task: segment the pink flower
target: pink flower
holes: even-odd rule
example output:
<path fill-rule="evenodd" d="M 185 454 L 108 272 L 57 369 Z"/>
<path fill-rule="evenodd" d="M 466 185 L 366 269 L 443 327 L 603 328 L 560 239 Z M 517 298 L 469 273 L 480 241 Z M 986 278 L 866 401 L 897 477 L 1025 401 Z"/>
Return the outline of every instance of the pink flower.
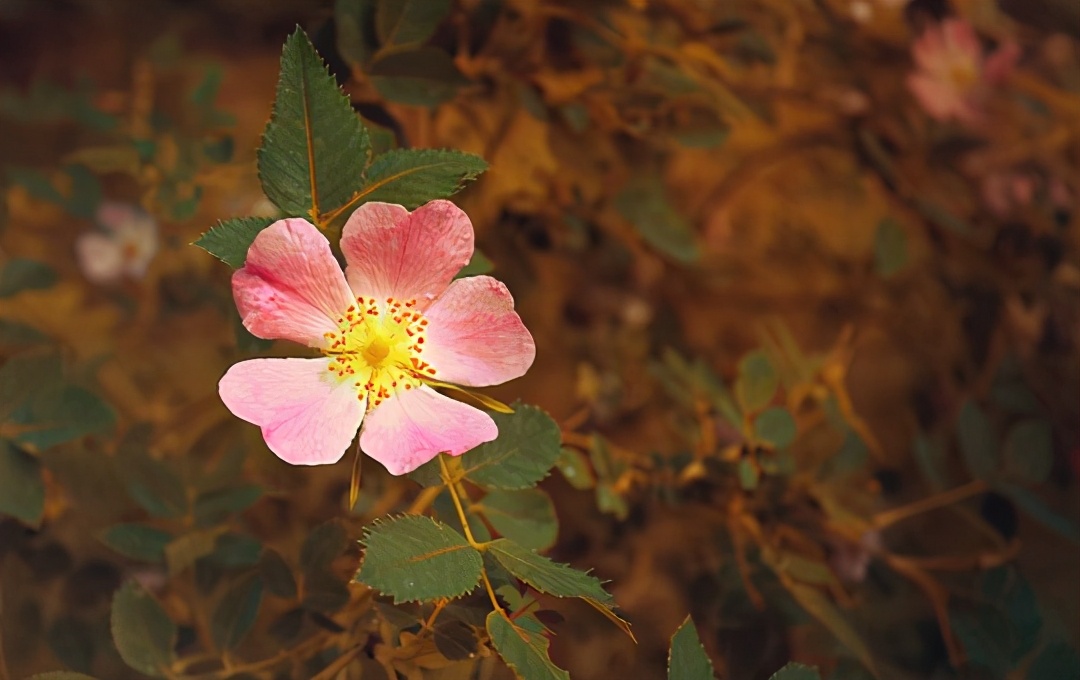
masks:
<path fill-rule="evenodd" d="M 925 111 L 934 118 L 941 120 L 955 119 L 966 124 L 975 124 L 981 121 L 983 104 L 991 87 L 1001 83 L 1011 71 L 1019 56 L 1019 47 L 1013 42 L 1005 42 L 992 54 L 984 59 L 983 51 L 973 28 L 966 20 L 949 19 L 934 27 L 928 28 L 913 45 L 913 57 L 919 70 L 908 77 L 908 86 Z"/>
<path fill-rule="evenodd" d="M 153 218 L 137 206 L 121 203 L 105 202 L 98 208 L 96 220 L 105 231 L 82 234 L 76 241 L 76 258 L 81 270 L 88 280 L 101 285 L 115 283 L 125 276 L 135 279 L 143 278 L 158 248 L 157 225 Z"/>
<path fill-rule="evenodd" d="M 505 285 L 486 275 L 450 281 L 472 256 L 474 235 L 470 219 L 454 204 L 440 199 L 410 212 L 397 204 L 367 203 L 355 211 L 344 228 L 340 246 L 348 266 L 343 274 L 325 237 L 304 218 L 279 219 L 259 234 L 249 249 L 245 265 L 232 276 L 234 297 L 245 327 L 257 337 L 290 340 L 321 350 L 322 358 L 252 359 L 232 366 L 219 383 L 220 397 L 233 414 L 260 427 L 268 447 L 285 462 L 300 465 L 332 464 L 340 459 L 361 426 L 360 447 L 395 475 L 406 474 L 442 452 L 458 455 L 498 436 L 493 419 L 482 411 L 439 394 L 429 384 L 431 380 L 470 386 L 494 385 L 522 376 L 534 361 L 534 341 L 513 308 L 513 300 Z"/>

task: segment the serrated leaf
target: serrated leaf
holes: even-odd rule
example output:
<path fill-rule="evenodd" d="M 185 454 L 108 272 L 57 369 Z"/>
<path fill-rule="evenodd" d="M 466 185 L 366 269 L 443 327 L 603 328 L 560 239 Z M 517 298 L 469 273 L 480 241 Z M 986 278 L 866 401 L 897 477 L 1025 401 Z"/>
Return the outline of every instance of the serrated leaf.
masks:
<path fill-rule="evenodd" d="M 512 575 L 541 592 L 558 597 L 590 598 L 606 604 L 612 601 L 611 595 L 605 591 L 599 580 L 589 574 L 555 562 L 507 539 L 499 539 L 490 543 L 487 551 Z"/>
<path fill-rule="evenodd" d="M 178 629 L 154 598 L 145 591 L 137 582 L 129 581 L 118 590 L 113 599 L 111 613 L 111 630 L 114 643 L 122 659 L 136 671 L 156 677 L 163 675 L 162 669 L 169 667 L 175 659 L 174 646 Z"/>
<path fill-rule="evenodd" d="M 306 216 L 313 221 L 321 214 L 336 210 L 346 203 L 361 186 L 361 176 L 368 158 L 369 147 L 366 130 L 346 97 L 340 90 L 305 33 L 298 28 L 286 41 L 272 114 L 257 154 L 260 181 L 267 197 L 288 215 Z"/>
<path fill-rule="evenodd" d="M 29 525 L 36 526 L 41 520 L 44 510 L 45 490 L 40 461 L 36 458 L 20 450 L 12 443 L 6 440 L 0 440 L 0 515 L 4 514 L 9 515 Z"/>
<path fill-rule="evenodd" d="M 268 591 L 275 596 L 287 599 L 295 598 L 298 592 L 297 583 L 291 568 L 281 555 L 275 550 L 268 548 L 262 552 L 259 562 L 259 572 Z"/>
<path fill-rule="evenodd" d="M 711 680 L 715 678 L 712 664 L 702 645 L 697 631 L 692 619 L 688 616 L 672 636 L 668 664 L 668 680 Z"/>
<path fill-rule="evenodd" d="M 384 49 L 390 46 L 399 46 L 421 44 L 429 39 L 450 10 L 452 0 L 397 0 L 390 2 L 384 1 L 378 3 L 375 15 L 375 23 L 377 35 Z"/>
<path fill-rule="evenodd" d="M 1002 452 L 1004 472 L 1025 483 L 1036 484 L 1046 481 L 1052 470 L 1054 453 L 1052 428 L 1048 421 L 1040 419 L 1028 419 L 1019 422 L 1011 428 L 1006 436 Z"/>
<path fill-rule="evenodd" d="M 961 407 L 958 420 L 957 432 L 961 454 L 971 475 L 977 478 L 988 478 L 993 474 L 997 466 L 997 444 L 991 423 L 983 411 L 972 400 L 967 400 Z"/>
<path fill-rule="evenodd" d="M 466 478 L 482 487 L 514 490 L 532 487 L 545 477 L 553 466 L 561 451 L 561 432 L 558 425 L 543 411 L 533 406 L 514 404 L 514 414 L 492 413 L 492 417 L 498 427 L 499 435 L 497 439 L 482 445 L 460 456 L 460 462 Z M 414 479 L 427 487 L 442 484 L 438 459 L 434 459 L 409 475 Z"/>
<path fill-rule="evenodd" d="M 754 420 L 754 426 L 755 436 L 759 439 L 771 443 L 775 448 L 780 449 L 787 447 L 794 441 L 797 435 L 797 425 L 791 413 L 785 407 L 770 407 L 759 414 Z"/>
<path fill-rule="evenodd" d="M 365 529 L 365 558 L 356 579 L 392 597 L 395 603 L 457 597 L 473 589 L 479 580 L 482 569 L 482 555 L 467 542 L 465 538 L 448 526 L 427 517 L 416 515 L 406 515 L 385 521 L 379 521 Z"/>
<path fill-rule="evenodd" d="M 165 547 L 174 539 L 171 533 L 152 527 L 141 524 L 133 523 L 128 523 L 110 526 L 102 532 L 100 539 L 104 544 L 116 552 L 128 558 L 150 562 L 163 562 L 165 555 Z"/>
<path fill-rule="evenodd" d="M 506 663 L 524 680 L 570 680 L 569 674 L 552 663 L 548 654 L 549 641 L 544 635 L 542 625 L 527 617 L 522 617 L 513 622 L 497 611 L 493 611 L 486 618 L 486 627 L 490 639 L 496 650 Z"/>
<path fill-rule="evenodd" d="M 394 149 L 376 157 L 365 173 L 363 187 L 349 202 L 345 210 L 350 212 L 362 203 L 377 201 L 399 204 L 411 209 L 435 199 L 447 198 L 458 192 L 466 183 L 475 179 L 488 168 L 487 163 L 479 156 L 451 150 L 423 149 Z"/>
<path fill-rule="evenodd" d="M 549 496 L 538 488 L 511 491 L 503 490 L 491 490 L 483 499 L 480 508 L 484 515 L 499 534 L 527 548 L 534 550 L 544 550 L 554 545 L 558 534 L 558 522 L 553 504 Z"/>
<path fill-rule="evenodd" d="M 630 222 L 644 241 L 657 250 L 682 263 L 691 263 L 699 258 L 700 253 L 693 230 L 689 222 L 679 214 L 671 204 L 659 177 L 645 175 L 632 180 L 614 199 L 614 206 L 623 218 Z"/>
<path fill-rule="evenodd" d="M 816 668 L 796 663 L 789 663 L 771 676 L 769 680 L 821 680 L 821 677 Z"/>
<path fill-rule="evenodd" d="M 376 50 L 376 38 L 374 30 L 376 5 L 376 0 L 336 0 L 334 4 L 334 20 L 336 32 L 336 46 L 342 57 L 353 65 L 363 65 Z"/>
<path fill-rule="evenodd" d="M 210 621 L 212 637 L 219 650 L 231 650 L 239 644 L 254 625 L 262 599 L 263 581 L 256 575 L 250 575 L 241 579 L 227 590 L 215 608 Z"/>
<path fill-rule="evenodd" d="M 34 260 L 23 258 L 13 258 L 5 262 L 0 269 L 0 298 L 7 298 L 24 291 L 44 289 L 50 287 L 56 282 L 57 278 L 55 271 L 48 265 Z"/>
<path fill-rule="evenodd" d="M 241 217 L 219 221 L 217 225 L 201 235 L 193 244 L 209 253 L 234 269 L 244 266 L 250 245 L 258 234 L 276 220 L 271 218 L 261 217 Z"/>
<path fill-rule="evenodd" d="M 742 358 L 738 366 L 738 378 L 735 384 L 735 392 L 741 405 L 746 411 L 755 412 L 767 406 L 775 394 L 779 383 L 779 379 L 769 356 L 764 351 L 754 351 Z"/>

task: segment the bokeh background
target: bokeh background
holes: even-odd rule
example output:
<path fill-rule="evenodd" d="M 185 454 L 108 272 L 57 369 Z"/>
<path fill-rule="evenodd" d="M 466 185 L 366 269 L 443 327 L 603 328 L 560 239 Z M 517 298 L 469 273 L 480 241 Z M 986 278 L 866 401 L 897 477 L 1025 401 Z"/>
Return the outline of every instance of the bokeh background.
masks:
<path fill-rule="evenodd" d="M 575 678 L 663 678 L 669 637 L 689 612 L 721 678 L 765 678 L 791 658 L 812 663 L 837 680 L 869 677 L 858 660 L 873 658 L 883 678 L 1070 678 L 1080 638 L 1080 6 L 1071 0 L 587 0 L 435 0 L 431 25 L 401 44 L 364 20 L 379 2 L 0 0 L 0 436 L 0 678 L 66 668 L 105 678 L 143 677 L 122 663 L 109 636 L 110 600 L 122 582 L 137 578 L 180 626 L 174 677 L 316 677 L 347 644 L 367 640 L 365 651 L 332 677 L 491 678 L 511 677 L 491 654 L 461 662 L 386 657 L 408 620 L 341 584 L 317 603 L 267 592 L 242 640 L 222 646 L 208 640 L 221 599 L 253 572 L 268 578 L 267 549 L 301 572 L 311 561 L 312 534 L 341 538 L 326 567 L 347 581 L 362 555 L 354 540 L 373 518 L 409 508 L 420 487 L 365 462 L 361 499 L 348 510 L 349 463 L 315 469 L 287 467 L 219 403 L 215 383 L 227 367 L 242 357 L 289 352 L 247 336 L 235 315 L 225 266 L 190 243 L 221 218 L 277 214 L 260 192 L 253 156 L 272 104 L 282 42 L 297 24 L 305 28 L 370 128 L 376 147 L 454 148 L 482 155 L 492 167 L 455 198 L 476 225 L 479 247 L 512 291 L 539 350 L 528 376 L 490 391 L 498 399 L 536 404 L 561 423 L 566 448 L 558 470 L 541 486 L 553 500 L 559 535 L 548 554 L 605 579 L 638 643 L 585 606 L 561 603 L 551 657 Z M 158 533 L 134 546 L 116 529 L 133 523 Z"/>

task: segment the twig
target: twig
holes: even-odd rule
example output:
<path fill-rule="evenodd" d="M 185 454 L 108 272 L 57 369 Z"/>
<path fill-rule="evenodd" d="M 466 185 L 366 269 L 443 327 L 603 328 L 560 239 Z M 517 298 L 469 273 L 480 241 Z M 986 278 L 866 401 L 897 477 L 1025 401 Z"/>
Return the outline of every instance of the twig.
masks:
<path fill-rule="evenodd" d="M 928 511 L 949 505 L 979 494 L 987 490 L 988 486 L 983 480 L 974 480 L 962 486 L 925 498 L 903 506 L 879 513 L 872 520 L 875 527 L 880 530 L 900 521 Z"/>

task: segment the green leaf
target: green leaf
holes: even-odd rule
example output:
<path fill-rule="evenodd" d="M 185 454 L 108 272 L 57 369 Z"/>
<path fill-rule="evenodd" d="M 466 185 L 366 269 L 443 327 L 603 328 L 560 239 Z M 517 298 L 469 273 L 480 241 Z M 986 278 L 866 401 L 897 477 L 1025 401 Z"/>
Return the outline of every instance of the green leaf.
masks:
<path fill-rule="evenodd" d="M 374 31 L 376 0 L 336 0 L 334 4 L 334 18 L 337 48 L 344 59 L 354 65 L 364 65 L 376 49 L 376 38 Z"/>
<path fill-rule="evenodd" d="M 569 674 L 552 663 L 548 654 L 549 640 L 544 636 L 542 624 L 529 617 L 520 617 L 515 621 L 511 621 L 499 611 L 491 611 L 486 620 L 486 628 L 492 643 L 499 654 L 510 667 L 524 680 L 570 680 Z"/>
<path fill-rule="evenodd" d="M 558 597 L 572 597 L 589 598 L 606 604 L 612 601 L 611 595 L 604 590 L 599 580 L 591 575 L 574 569 L 566 565 L 557 563 L 507 539 L 498 539 L 488 545 L 488 552 L 512 575 L 539 591 Z"/>
<path fill-rule="evenodd" d="M 115 415 L 110 407 L 95 394 L 80 387 L 65 384 L 41 391 L 25 402 L 23 406 L 9 417 L 12 422 L 32 427 L 15 438 L 21 443 L 42 450 L 93 433 L 109 429 L 115 423 Z"/>
<path fill-rule="evenodd" d="M 210 624 L 212 637 L 219 650 L 230 650 L 238 646 L 255 622 L 262 599 L 263 582 L 255 573 L 240 579 L 227 590 L 218 603 L 212 615 Z"/>
<path fill-rule="evenodd" d="M 399 46 L 420 44 L 428 40 L 448 13 L 452 4 L 451 0 L 382 0 L 377 6 L 375 17 L 377 35 L 384 49 L 390 46 Z"/>
<path fill-rule="evenodd" d="M 769 680 L 821 680 L 821 677 L 816 668 L 796 663 L 789 663 L 771 676 Z"/>
<path fill-rule="evenodd" d="M 1036 484 L 1046 481 L 1053 467 L 1053 437 L 1050 423 L 1042 419 L 1028 419 L 1018 423 L 1011 428 L 1006 437 L 1003 449 L 1003 466 L 1006 473 L 1026 483 Z"/>
<path fill-rule="evenodd" d="M 347 538 L 345 530 L 341 523 L 335 520 L 331 520 L 313 529 L 302 545 L 300 557 L 300 568 L 304 574 L 318 574 L 326 572 L 330 569 L 331 563 L 345 550 L 347 543 Z"/>
<path fill-rule="evenodd" d="M 1054 512 L 1041 498 L 1029 489 L 1013 484 L 1002 483 L 995 486 L 996 490 L 1006 495 L 1031 517 L 1057 533 L 1073 542 L 1080 543 L 1080 529 L 1075 522 Z"/>
<path fill-rule="evenodd" d="M 212 529 L 195 530 L 176 538 L 165 547 L 165 558 L 170 576 L 176 576 L 184 571 L 198 560 L 209 555 L 214 551 L 218 538 L 224 531 L 225 527 L 217 527 Z"/>
<path fill-rule="evenodd" d="M 755 418 L 754 423 L 755 436 L 759 439 L 769 442 L 777 449 L 785 448 L 795 441 L 797 434 L 797 425 L 791 413 L 785 407 L 771 407 L 762 412 Z"/>
<path fill-rule="evenodd" d="M 756 489 L 760 481 L 761 471 L 755 461 L 749 458 L 743 458 L 737 462 L 736 471 L 741 488 L 745 490 L 751 490 Z"/>
<path fill-rule="evenodd" d="M 1075 648 L 1063 642 L 1057 641 L 1049 644 L 1039 652 L 1029 668 L 1026 676 L 1027 680 L 1061 680 L 1065 678 L 1080 678 L 1080 656 Z"/>
<path fill-rule="evenodd" d="M 873 656 L 863 640 L 838 608 L 817 588 L 787 579 L 783 583 L 797 602 L 826 628 L 862 662 L 864 666 L 874 672 Z"/>
<path fill-rule="evenodd" d="M 758 411 L 768 405 L 775 395 L 779 382 L 775 369 L 768 355 L 762 351 L 754 351 L 742 358 L 738 366 L 738 377 L 735 386 L 735 393 L 744 410 L 752 412 Z"/>
<path fill-rule="evenodd" d="M 614 206 L 623 218 L 630 222 L 646 243 L 662 253 L 681 263 L 692 263 L 701 256 L 692 227 L 672 206 L 663 188 L 662 180 L 657 176 L 644 175 L 631 181 L 614 199 Z"/>
<path fill-rule="evenodd" d="M 260 557 L 259 564 L 259 573 L 263 580 L 268 591 L 275 596 L 286 599 L 294 599 L 298 592 L 297 582 L 291 568 L 281 555 L 273 549 L 265 548 Z"/>
<path fill-rule="evenodd" d="M 30 676 L 27 680 L 96 680 L 96 678 L 80 673 L 68 671 L 51 671 Z"/>
<path fill-rule="evenodd" d="M 555 545 L 558 533 L 558 522 L 553 504 L 549 496 L 541 490 L 533 488 L 513 491 L 501 490 L 493 490 L 484 497 L 479 507 L 492 526 L 500 535 L 518 543 L 527 548 L 535 550 L 544 550 Z"/>
<path fill-rule="evenodd" d="M 149 562 L 163 562 L 165 555 L 165 548 L 173 539 L 172 533 L 142 524 L 132 523 L 130 524 L 117 524 L 107 528 L 102 532 L 100 539 L 104 544 L 116 552 L 128 558 Z"/>
<path fill-rule="evenodd" d="M 475 658 L 479 646 L 476 634 L 472 626 L 462 621 L 451 620 L 438 623 L 433 632 L 433 640 L 438 651 L 449 660 L 457 661 Z"/>
<path fill-rule="evenodd" d="M 479 275 L 486 274 L 494 269 L 494 264 L 483 253 L 475 249 L 469 262 L 456 274 L 455 278 L 462 278 Z"/>
<path fill-rule="evenodd" d="M 697 631 L 692 619 L 688 616 L 672 636 L 668 664 L 668 680 L 710 680 L 715 678 L 713 667 L 702 645 Z"/>
<path fill-rule="evenodd" d="M 515 404 L 513 414 L 491 413 L 499 432 L 498 438 L 463 454 L 459 459 L 465 475 L 470 481 L 483 487 L 515 490 L 532 487 L 545 478 L 559 456 L 561 448 L 561 432 L 557 423 L 539 408 L 527 405 Z M 409 475 L 424 486 L 440 485 L 439 462 L 436 458 Z"/>
<path fill-rule="evenodd" d="M 458 69 L 452 56 L 442 49 L 430 45 L 402 51 L 395 50 L 378 56 L 366 67 L 371 83 L 381 96 L 388 100 L 408 105 L 433 107 L 454 97 L 459 89 L 471 82 Z"/>
<path fill-rule="evenodd" d="M 874 249 L 875 268 L 881 277 L 889 277 L 899 271 L 906 265 L 908 256 L 907 249 L 906 233 L 898 222 L 891 218 L 886 218 L 880 221 L 875 232 Z"/>
<path fill-rule="evenodd" d="M 130 667 L 144 674 L 159 677 L 163 674 L 161 670 L 170 666 L 175 659 L 174 646 L 178 629 L 159 604 L 137 582 L 129 581 L 118 590 L 113 598 L 111 614 L 111 628 L 113 641 L 121 657 Z"/>
<path fill-rule="evenodd" d="M 40 523 L 44 510 L 45 491 L 40 462 L 37 458 L 21 451 L 11 442 L 0 439 L 0 514 L 7 514 L 29 525 L 35 526 Z"/>
<path fill-rule="evenodd" d="M 242 267 L 245 263 L 249 247 L 258 234 L 276 220 L 271 218 L 261 217 L 242 217 L 221 221 L 214 227 L 200 236 L 193 244 L 201 248 L 234 269 Z"/>
<path fill-rule="evenodd" d="M 407 515 L 384 521 L 378 521 L 366 528 L 363 543 L 366 548 L 363 564 L 356 579 L 392 597 L 395 603 L 458 597 L 472 590 L 480 579 L 482 568 L 482 555 L 467 543 L 464 537 L 446 525 L 424 516 Z"/>
<path fill-rule="evenodd" d="M 596 479 L 586 456 L 578 450 L 571 447 L 562 447 L 560 454 L 555 465 L 570 485 L 579 490 L 585 490 L 592 489 L 596 484 Z"/>
<path fill-rule="evenodd" d="M 266 196 L 288 215 L 306 216 L 313 220 L 321 214 L 335 210 L 348 202 L 361 185 L 361 176 L 368 159 L 369 146 L 366 131 L 346 96 L 341 92 L 305 33 L 298 28 L 286 41 L 281 61 L 281 68 L 272 115 L 264 133 L 263 142 L 257 153 L 259 176 Z"/>
<path fill-rule="evenodd" d="M 364 202 L 379 201 L 399 204 L 411 209 L 435 199 L 446 198 L 460 190 L 466 183 L 475 179 L 488 168 L 487 163 L 479 156 L 451 150 L 421 149 L 395 149 L 376 157 L 365 174 L 363 187 L 349 205 L 348 209 L 352 209 Z"/>
<path fill-rule="evenodd" d="M 256 503 L 262 496 L 263 490 L 260 486 L 252 484 L 246 484 L 240 486 L 212 491 L 200 495 L 195 501 L 193 511 L 197 526 L 207 526 L 222 521 L 232 514 L 241 512 Z"/>
<path fill-rule="evenodd" d="M 45 342 L 48 338 L 38 330 L 30 326 L 18 322 L 2 319 L 0 319 L 0 346 L 5 347 L 20 347 Z"/>
<path fill-rule="evenodd" d="M 152 431 L 148 426 L 140 425 L 132 428 L 120 441 L 117 459 L 117 467 L 125 482 L 129 495 L 150 514 L 157 517 L 174 518 L 185 516 L 188 510 L 187 491 L 181 479 L 166 463 L 151 458 L 148 449 Z"/>
<path fill-rule="evenodd" d="M 13 258 L 4 263 L 0 271 L 0 299 L 10 297 L 24 291 L 49 288 L 56 282 L 57 278 L 55 271 L 48 265 L 34 260 L 23 258 Z"/>
<path fill-rule="evenodd" d="M 992 426 L 987 416 L 972 400 L 966 400 L 960 410 L 958 421 L 958 435 L 960 450 L 968 470 L 973 477 L 986 479 L 994 474 L 998 463 L 997 444 Z"/>

